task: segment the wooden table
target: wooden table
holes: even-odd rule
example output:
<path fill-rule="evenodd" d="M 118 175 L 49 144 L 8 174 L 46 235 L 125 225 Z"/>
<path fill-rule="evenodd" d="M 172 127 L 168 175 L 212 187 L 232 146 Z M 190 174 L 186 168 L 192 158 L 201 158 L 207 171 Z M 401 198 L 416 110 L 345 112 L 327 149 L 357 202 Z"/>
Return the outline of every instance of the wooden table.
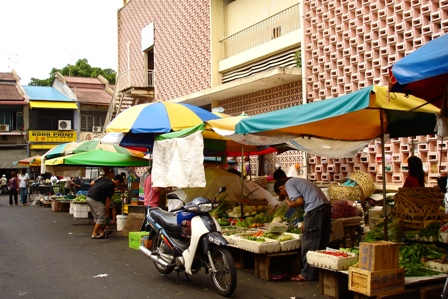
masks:
<path fill-rule="evenodd" d="M 300 250 L 296 250 L 284 252 L 280 252 L 260 254 L 255 253 L 244 250 L 232 245 L 227 245 L 234 259 L 236 267 L 244 270 L 253 271 L 255 277 L 263 279 L 268 281 L 273 280 L 273 274 L 285 274 L 285 277 L 291 277 L 300 274 L 301 264 Z"/>

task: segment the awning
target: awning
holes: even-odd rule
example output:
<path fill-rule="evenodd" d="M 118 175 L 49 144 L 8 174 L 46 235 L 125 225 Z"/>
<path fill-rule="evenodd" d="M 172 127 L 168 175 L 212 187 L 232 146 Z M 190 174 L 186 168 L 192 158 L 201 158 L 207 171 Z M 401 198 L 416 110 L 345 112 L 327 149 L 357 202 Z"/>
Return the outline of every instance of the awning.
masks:
<path fill-rule="evenodd" d="M 15 101 L 10 100 L 6 101 L 0 101 L 0 105 L 5 106 L 10 105 L 8 106 L 13 106 L 17 105 L 24 106 L 28 104 L 28 102 L 24 100 L 19 101 Z"/>
<path fill-rule="evenodd" d="M 60 144 L 30 144 L 30 149 L 50 149 Z"/>
<path fill-rule="evenodd" d="M 15 148 L 13 149 L 0 149 L 0 157 L 1 155 L 0 164 L 0 168 L 4 168 L 8 169 L 13 168 L 17 168 L 18 166 L 13 166 L 14 162 L 15 162 L 21 159 L 28 157 L 28 155 L 26 149 L 19 149 Z"/>
<path fill-rule="evenodd" d="M 0 132 L 0 135 L 4 135 L 15 136 L 25 135 L 25 132 L 21 131 L 14 131 L 10 132 Z"/>
<path fill-rule="evenodd" d="M 31 109 L 35 108 L 39 108 L 58 109 L 73 109 L 77 110 L 78 108 L 75 102 L 70 102 L 50 101 L 30 101 L 30 107 Z"/>

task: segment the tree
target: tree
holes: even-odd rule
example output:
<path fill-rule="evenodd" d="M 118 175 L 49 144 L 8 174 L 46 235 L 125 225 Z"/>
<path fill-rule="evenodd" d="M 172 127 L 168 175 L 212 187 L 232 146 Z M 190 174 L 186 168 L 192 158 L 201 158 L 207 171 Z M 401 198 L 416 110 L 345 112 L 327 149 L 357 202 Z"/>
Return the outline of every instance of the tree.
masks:
<path fill-rule="evenodd" d="M 110 69 L 103 69 L 96 67 L 90 66 L 87 59 L 79 59 L 75 65 L 67 65 L 61 69 L 53 68 L 50 73 L 50 77 L 46 79 L 40 79 L 32 77 L 29 84 L 31 86 L 51 86 L 54 78 L 54 73 L 58 72 L 64 76 L 97 78 L 100 74 L 101 75 L 108 80 L 111 85 L 114 85 L 116 80 L 116 75 L 114 70 Z"/>

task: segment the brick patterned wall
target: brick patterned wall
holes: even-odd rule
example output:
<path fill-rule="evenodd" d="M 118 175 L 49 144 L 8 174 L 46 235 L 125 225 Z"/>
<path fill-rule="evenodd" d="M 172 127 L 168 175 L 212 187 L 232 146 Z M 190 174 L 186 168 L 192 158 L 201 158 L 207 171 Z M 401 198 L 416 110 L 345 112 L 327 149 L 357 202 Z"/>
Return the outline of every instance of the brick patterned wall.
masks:
<path fill-rule="evenodd" d="M 155 38 L 154 54 L 155 64 L 155 84 L 156 100 L 166 101 L 211 87 L 210 44 L 210 9 L 208 0 L 196 0 L 193 5 L 188 1 L 143 0 L 133 0 L 120 10 L 118 18 L 118 74 L 128 71 L 128 42 L 130 50 L 130 70 L 142 70 L 146 68 L 144 64 L 144 56 L 141 50 L 141 30 L 150 23 L 154 22 Z"/>
<path fill-rule="evenodd" d="M 244 112 L 249 115 L 256 115 L 302 104 L 302 87 L 301 80 L 293 83 L 287 84 L 238 97 L 220 101 L 218 105 L 225 109 L 224 113 L 235 116 Z M 264 170 L 267 175 L 272 175 L 275 170 L 275 164 L 280 164 L 285 171 L 291 166 L 297 164 L 303 165 L 303 153 L 298 151 L 293 150 L 280 154 L 271 154 L 265 155 L 264 162 Z M 258 168 L 258 156 L 252 156 L 250 160 L 252 172 L 253 175 L 257 174 Z"/>
<path fill-rule="evenodd" d="M 376 0 L 343 0 L 337 1 L 325 0 L 321 1 L 305 0 L 304 4 L 305 56 L 307 98 L 309 102 L 343 95 L 373 84 L 388 85 L 388 68 L 397 61 L 429 41 L 448 32 L 448 0 Z M 392 155 L 393 161 L 383 176 L 381 172 L 381 147 L 376 140 L 368 146 L 367 153 L 359 153 L 355 158 L 339 159 L 329 159 L 322 157 L 311 156 L 308 177 L 312 180 L 323 182 L 337 181 L 345 177 L 354 170 L 361 170 L 369 173 L 377 185 L 385 179 L 388 184 L 402 185 L 406 176 L 407 158 L 410 154 L 409 146 L 414 141 L 416 154 L 421 158 L 427 171 L 426 182 L 434 186 L 439 173 L 446 176 L 447 170 L 446 149 L 437 149 L 437 137 L 432 136 L 421 136 L 414 140 L 410 138 L 392 139 L 385 145 L 388 150 L 386 154 Z M 427 146 L 433 149 L 428 151 Z"/>
<path fill-rule="evenodd" d="M 225 109 L 224 113 L 235 116 L 244 112 L 249 115 L 255 115 L 268 112 L 299 105 L 302 103 L 302 85 L 300 81 L 252 93 L 237 97 L 219 101 L 218 105 Z"/>
<path fill-rule="evenodd" d="M 388 85 L 388 67 L 414 50 L 429 41 L 448 32 L 448 0 L 408 0 L 404 1 L 396 0 L 341 0 L 337 1 L 325 0 L 321 1 L 305 0 L 304 4 L 305 54 L 307 81 L 307 95 L 308 101 L 330 98 L 349 93 L 373 84 Z"/>

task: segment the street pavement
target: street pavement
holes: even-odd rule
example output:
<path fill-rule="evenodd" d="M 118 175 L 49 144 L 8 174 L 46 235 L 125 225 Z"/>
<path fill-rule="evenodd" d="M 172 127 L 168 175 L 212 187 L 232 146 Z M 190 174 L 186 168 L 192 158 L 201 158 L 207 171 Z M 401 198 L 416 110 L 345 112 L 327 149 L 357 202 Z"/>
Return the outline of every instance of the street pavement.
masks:
<path fill-rule="evenodd" d="M 187 281 L 185 275 L 181 272 L 179 285 L 174 284 L 176 273 L 164 276 L 158 273 L 150 260 L 137 250 L 129 248 L 128 238 L 115 231 L 106 239 L 90 240 L 93 225 L 89 219 L 76 219 L 67 212 L 55 212 L 50 208 L 38 206 L 8 206 L 8 195 L 0 195 L 0 298 L 69 299 L 74 298 L 99 299 L 130 298 L 134 299 L 145 298 L 167 299 L 172 298 L 224 298 L 215 292 L 211 278 L 203 272 L 190 277 L 191 282 Z M 329 297 L 321 295 L 317 282 L 266 281 L 255 277 L 252 271 L 238 269 L 238 285 L 231 298 L 254 298 L 281 299 L 298 298 L 328 299 Z"/>

